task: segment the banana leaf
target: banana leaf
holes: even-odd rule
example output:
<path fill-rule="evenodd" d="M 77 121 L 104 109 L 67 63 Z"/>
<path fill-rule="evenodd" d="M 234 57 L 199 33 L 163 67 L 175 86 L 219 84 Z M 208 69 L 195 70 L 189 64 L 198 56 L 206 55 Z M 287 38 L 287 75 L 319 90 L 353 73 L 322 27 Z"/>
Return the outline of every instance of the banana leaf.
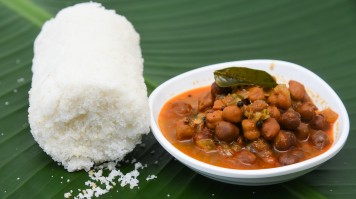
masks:
<path fill-rule="evenodd" d="M 104 6 L 126 16 L 134 25 L 141 36 L 141 45 L 145 62 L 144 75 L 149 92 L 166 80 L 186 71 L 206 65 L 227 61 L 264 58 L 290 61 L 306 67 L 322 77 L 336 91 L 343 101 L 348 111 L 351 124 L 350 134 L 346 144 L 339 154 L 312 172 L 294 180 L 276 185 L 251 187 L 226 184 L 209 179 L 196 173 L 177 161 L 161 147 L 151 133 L 143 138 L 144 146 L 138 147 L 124 159 L 129 160 L 135 159 L 147 165 L 138 176 L 140 186 L 134 188 L 115 186 L 111 191 L 99 198 L 275 198 L 356 198 L 356 131 L 354 123 L 356 122 L 356 55 L 356 1 L 350 0 L 328 1 L 301 1 L 283 0 L 265 1 L 261 0 L 253 1 L 231 0 L 222 1 L 206 0 L 174 0 L 170 1 L 160 0 L 101 0 Z M 78 189 L 86 189 L 85 182 L 90 179 L 85 171 L 69 173 L 50 158 L 37 144 L 31 135 L 27 117 L 28 97 L 32 76 L 31 69 L 33 54 L 33 42 L 45 21 L 55 16 L 60 9 L 81 2 L 69 0 L 0 0 L 0 198 L 64 198 L 65 193 L 72 191 L 72 197 L 79 193 Z M 133 169 L 133 165 L 122 161 L 120 169 L 128 172 Z M 158 178 L 146 182 L 146 177 L 152 174 Z"/>

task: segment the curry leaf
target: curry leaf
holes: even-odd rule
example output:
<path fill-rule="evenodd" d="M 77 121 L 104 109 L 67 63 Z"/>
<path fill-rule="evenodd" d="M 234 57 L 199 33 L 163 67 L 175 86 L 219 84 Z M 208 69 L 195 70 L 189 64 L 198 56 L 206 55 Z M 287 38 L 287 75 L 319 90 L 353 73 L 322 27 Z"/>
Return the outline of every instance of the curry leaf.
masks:
<path fill-rule="evenodd" d="M 214 76 L 216 84 L 221 87 L 244 86 L 250 86 L 254 85 L 256 86 L 260 86 L 264 88 L 272 88 L 276 86 L 277 84 L 275 80 L 271 75 L 264 71 L 249 68 L 241 67 L 232 67 L 223 69 L 214 72 Z"/>

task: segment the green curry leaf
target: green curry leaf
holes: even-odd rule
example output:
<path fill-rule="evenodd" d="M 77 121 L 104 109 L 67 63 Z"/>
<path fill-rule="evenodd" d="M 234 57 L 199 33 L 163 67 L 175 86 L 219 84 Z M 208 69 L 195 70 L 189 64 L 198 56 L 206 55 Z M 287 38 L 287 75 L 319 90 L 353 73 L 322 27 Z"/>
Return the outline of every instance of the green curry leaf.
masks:
<path fill-rule="evenodd" d="M 275 80 L 271 75 L 264 71 L 242 67 L 232 67 L 223 69 L 214 72 L 214 76 L 216 84 L 221 87 L 244 86 L 249 86 L 253 85 L 260 86 L 264 88 L 272 88 L 276 86 L 277 84 Z"/>

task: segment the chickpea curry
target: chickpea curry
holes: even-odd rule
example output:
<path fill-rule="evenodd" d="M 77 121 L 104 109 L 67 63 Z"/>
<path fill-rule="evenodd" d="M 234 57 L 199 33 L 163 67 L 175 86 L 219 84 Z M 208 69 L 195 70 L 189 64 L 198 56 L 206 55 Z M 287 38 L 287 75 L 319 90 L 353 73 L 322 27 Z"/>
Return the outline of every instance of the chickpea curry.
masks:
<path fill-rule="evenodd" d="M 228 168 L 239 169 L 257 169 L 270 168 L 293 164 L 316 156 L 326 151 L 333 144 L 333 125 L 339 115 L 329 108 L 322 110 L 318 110 L 307 93 L 303 84 L 293 80 L 288 81 L 288 85 L 275 83 L 274 78 L 264 71 L 242 68 L 246 74 L 242 77 L 234 74 L 228 78 L 217 73 L 227 71 L 227 69 L 215 72 L 215 81 L 209 86 L 191 90 L 174 97 L 165 104 L 159 115 L 159 125 L 165 137 L 177 148 L 184 153 L 196 159 L 212 165 Z M 246 78 L 250 74 L 261 76 L 262 71 L 265 76 L 262 81 Z M 227 68 L 231 71 L 240 68 Z M 233 71 L 241 75 L 240 71 Z"/>

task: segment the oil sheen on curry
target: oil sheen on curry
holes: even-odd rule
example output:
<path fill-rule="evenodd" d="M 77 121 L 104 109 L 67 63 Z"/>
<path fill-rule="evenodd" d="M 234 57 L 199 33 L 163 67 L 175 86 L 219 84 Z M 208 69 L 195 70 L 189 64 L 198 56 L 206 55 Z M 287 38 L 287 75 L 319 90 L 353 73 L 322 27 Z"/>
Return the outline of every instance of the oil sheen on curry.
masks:
<path fill-rule="evenodd" d="M 329 149 L 333 142 L 333 125 L 339 115 L 330 109 L 319 110 L 308 95 L 303 84 L 291 79 L 287 84 L 277 84 L 274 78 L 267 73 L 262 71 L 239 67 L 231 67 L 214 72 L 215 82 L 208 86 L 187 91 L 174 97 L 165 104 L 159 115 L 159 126 L 164 135 L 174 146 L 187 155 L 200 161 L 217 166 L 236 169 L 257 169 L 270 168 L 288 165 L 303 161 L 319 155 Z"/>

